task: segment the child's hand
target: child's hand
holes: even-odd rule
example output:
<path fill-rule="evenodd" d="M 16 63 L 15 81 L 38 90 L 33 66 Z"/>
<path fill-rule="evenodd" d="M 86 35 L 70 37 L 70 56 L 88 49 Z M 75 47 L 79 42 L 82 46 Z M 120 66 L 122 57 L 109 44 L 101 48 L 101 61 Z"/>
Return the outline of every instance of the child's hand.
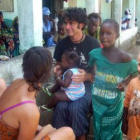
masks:
<path fill-rule="evenodd" d="M 122 82 L 118 84 L 116 88 L 120 90 L 120 91 L 124 91 L 126 85 L 125 82 Z"/>
<path fill-rule="evenodd" d="M 58 77 L 61 77 L 62 73 L 62 71 L 60 65 L 56 65 L 53 70 L 55 75 Z"/>

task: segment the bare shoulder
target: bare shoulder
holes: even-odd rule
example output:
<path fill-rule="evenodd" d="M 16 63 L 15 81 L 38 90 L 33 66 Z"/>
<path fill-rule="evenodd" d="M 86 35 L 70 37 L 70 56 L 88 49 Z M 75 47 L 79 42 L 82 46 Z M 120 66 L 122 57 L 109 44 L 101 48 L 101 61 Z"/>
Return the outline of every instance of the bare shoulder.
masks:
<path fill-rule="evenodd" d="M 120 56 L 122 63 L 126 63 L 131 61 L 132 60 L 131 56 L 127 53 L 123 51 L 120 50 L 119 54 L 120 53 L 119 57 Z"/>
<path fill-rule="evenodd" d="M 0 78 L 0 85 L 6 87 L 6 81 L 5 83 L 4 79 Z"/>
<path fill-rule="evenodd" d="M 25 118 L 29 120 L 39 119 L 40 115 L 37 105 L 33 103 L 29 103 L 25 104 L 21 106 L 20 107 L 18 112 L 18 116 L 20 119 L 24 119 L 22 118 L 26 119 Z"/>

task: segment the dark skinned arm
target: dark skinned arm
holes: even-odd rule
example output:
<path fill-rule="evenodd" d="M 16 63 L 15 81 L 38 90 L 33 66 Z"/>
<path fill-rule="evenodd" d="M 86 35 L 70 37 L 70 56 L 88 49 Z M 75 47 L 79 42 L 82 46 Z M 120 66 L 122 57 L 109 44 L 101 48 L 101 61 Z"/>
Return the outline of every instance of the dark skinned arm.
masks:
<path fill-rule="evenodd" d="M 117 87 L 120 91 L 124 91 L 124 89 L 133 78 L 137 77 L 137 75 L 131 75 L 129 76 L 122 82 L 117 85 Z"/>
<path fill-rule="evenodd" d="M 56 30 L 54 20 L 52 20 L 53 26 L 53 27 L 51 31 L 52 34 L 55 34 Z"/>
<path fill-rule="evenodd" d="M 55 34 L 56 31 L 55 26 L 55 22 L 54 21 L 50 16 L 48 20 L 50 20 L 53 24 L 53 26 L 51 30 L 51 34 Z"/>
<path fill-rule="evenodd" d="M 59 77 L 56 81 L 56 82 L 52 88 L 48 90 L 52 93 L 53 93 L 57 91 L 61 86 L 66 88 L 67 86 L 68 88 L 72 80 L 71 76 L 72 78 L 73 73 L 69 70 L 65 75 L 65 79 L 63 80 Z"/>
<path fill-rule="evenodd" d="M 91 80 L 93 83 L 95 75 L 96 71 L 96 66 L 95 65 L 91 67 L 90 68 Z"/>
<path fill-rule="evenodd" d="M 72 78 L 71 78 L 73 74 L 72 71 L 69 70 L 65 75 L 65 79 L 64 80 L 60 79 L 57 79 L 57 83 L 60 87 L 61 86 L 65 88 L 69 87 L 70 84 L 72 80 Z"/>
<path fill-rule="evenodd" d="M 137 77 L 138 74 L 134 75 L 130 75 L 126 78 L 125 79 L 125 80 L 118 84 L 117 87 L 120 91 L 124 91 L 124 89 L 133 78 Z M 124 63 L 132 61 L 132 59 L 128 54 L 123 52 L 122 59 L 123 64 Z"/>
<path fill-rule="evenodd" d="M 127 135 L 128 129 L 128 122 L 127 118 L 128 114 L 128 108 L 124 107 L 123 111 L 123 115 L 122 118 L 123 116 L 122 121 L 123 121 L 122 126 L 122 132 L 126 135 Z"/>

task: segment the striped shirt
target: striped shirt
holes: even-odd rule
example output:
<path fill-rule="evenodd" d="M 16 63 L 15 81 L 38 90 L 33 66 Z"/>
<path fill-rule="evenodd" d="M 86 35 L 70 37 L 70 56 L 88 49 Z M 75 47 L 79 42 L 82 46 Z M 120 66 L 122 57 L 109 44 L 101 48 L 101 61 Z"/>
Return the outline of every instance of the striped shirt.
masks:
<path fill-rule="evenodd" d="M 70 86 L 66 88 L 62 87 L 61 88 L 66 94 L 70 100 L 74 101 L 82 97 L 85 93 L 85 86 L 83 82 L 81 83 L 77 83 L 72 81 L 70 85 L 68 85 Z M 73 74 L 78 74 L 79 72 L 77 68 L 71 68 L 73 69 L 68 69 L 63 75 L 63 81 L 65 79 L 65 75 L 69 70 L 72 71 Z"/>

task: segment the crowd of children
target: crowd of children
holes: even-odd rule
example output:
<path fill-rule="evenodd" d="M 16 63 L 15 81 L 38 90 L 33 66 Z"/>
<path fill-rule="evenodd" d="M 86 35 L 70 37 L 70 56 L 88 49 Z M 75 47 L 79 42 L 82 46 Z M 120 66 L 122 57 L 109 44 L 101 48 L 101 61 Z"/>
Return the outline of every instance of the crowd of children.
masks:
<path fill-rule="evenodd" d="M 106 19 L 101 24 L 101 18 L 99 14 L 95 13 L 88 14 L 88 24 L 84 30 L 84 22 L 78 21 L 78 12 L 86 17 L 81 9 L 75 8 L 71 8 L 66 11 L 67 14 L 58 22 L 58 31 L 54 40 L 57 44 L 54 56 L 60 69 L 55 69 L 55 73 L 59 73 L 57 76 L 56 82 L 52 88 L 42 87 L 43 91 L 52 97 L 48 103 L 39 107 L 41 111 L 45 110 L 49 111 L 56 107 L 61 102 L 65 102 L 66 108 L 70 108 L 71 104 L 67 104 L 67 102 L 71 103 L 75 102 L 75 105 L 80 100 L 87 99 L 87 83 L 92 81 L 92 86 L 90 89 L 92 99 L 93 121 L 93 134 L 95 140 L 122 140 L 123 133 L 126 135 L 128 140 L 135 140 L 140 138 L 140 77 L 137 75 L 140 74 L 140 53 L 138 57 L 138 62 L 130 57 L 127 53 L 121 50 L 116 45 L 116 41 L 120 35 L 119 30 L 120 28 L 118 23 L 112 19 Z M 40 89 L 43 82 L 48 78 L 48 74 L 51 70 L 52 58 L 49 51 L 45 48 L 37 48 L 30 48 L 25 54 L 23 60 L 23 65 L 24 79 L 19 79 L 13 82 L 2 95 L 0 99 L 0 128 L 4 127 L 2 121 L 6 122 L 7 125 L 17 129 L 16 134 L 11 131 L 13 138 L 19 138 L 23 137 L 26 139 L 25 133 L 20 131 L 24 131 L 29 134 L 28 137 L 37 140 L 44 138 L 57 140 L 54 137 L 58 136 L 60 140 L 71 140 L 75 139 L 73 132 L 74 131 L 77 140 L 85 140 L 87 131 L 77 134 L 77 131 L 73 128 L 72 121 L 74 120 L 69 120 L 71 111 L 65 110 L 68 122 L 62 125 L 68 127 L 61 130 L 62 131 L 67 131 L 68 133 L 61 135 L 60 129 L 56 130 L 51 126 L 47 129 L 41 127 L 38 135 L 35 136 L 35 132 L 37 128 L 39 118 L 39 114 L 35 105 L 34 106 L 36 92 Z M 94 43 L 95 46 L 87 52 L 87 55 L 84 54 L 83 49 L 88 49 L 78 44 L 84 43 L 85 38 L 89 42 L 90 38 Z M 32 116 L 29 112 L 29 107 L 38 113 L 34 113 L 34 124 L 30 122 Z M 26 123 L 23 117 L 27 115 L 27 122 L 32 126 L 31 130 L 27 129 L 24 124 Z M 80 40 L 76 41 L 74 39 L 75 31 L 77 31 L 79 37 L 80 35 Z M 92 38 L 96 38 L 103 46 L 102 48 L 98 43 L 96 45 L 96 40 L 92 40 Z M 4 137 L 2 129 L 0 129 L 0 139 Z M 83 116 L 87 114 L 80 107 L 80 111 Z M 10 112 L 15 115 L 9 119 L 8 115 Z M 83 62 L 86 66 L 82 69 L 79 69 Z M 20 105 L 27 100 L 25 107 Z M 127 87 L 126 93 L 125 97 L 123 91 Z M 21 106 L 16 109 L 12 105 Z M 77 14 L 74 18 L 70 14 Z M 82 117 L 83 121 L 79 126 L 83 124 L 85 120 Z M 88 102 L 84 102 L 88 107 L 89 106 Z M 78 115 L 78 112 L 74 112 L 74 115 Z M 83 56 L 85 56 L 85 60 L 82 61 Z M 33 60 L 37 63 L 31 64 Z M 64 118 L 58 117 L 61 121 Z M 82 47 L 80 48 L 76 47 L 75 45 Z M 10 97 L 9 98 L 9 94 L 14 96 Z M 9 109 L 10 105 L 13 109 Z M 57 107 L 54 111 L 58 111 Z M 22 108 L 22 116 L 20 113 Z M 74 130 L 72 131 L 69 127 L 70 127 Z M 88 65 L 84 62 L 87 61 Z M 18 125 L 20 121 L 21 125 Z M 88 125 L 86 124 L 86 130 Z M 88 72 L 86 71 L 88 67 Z M 7 101 L 11 98 L 9 102 Z M 37 57 L 38 61 L 36 62 Z M 61 54 L 61 56 L 57 55 Z"/>

